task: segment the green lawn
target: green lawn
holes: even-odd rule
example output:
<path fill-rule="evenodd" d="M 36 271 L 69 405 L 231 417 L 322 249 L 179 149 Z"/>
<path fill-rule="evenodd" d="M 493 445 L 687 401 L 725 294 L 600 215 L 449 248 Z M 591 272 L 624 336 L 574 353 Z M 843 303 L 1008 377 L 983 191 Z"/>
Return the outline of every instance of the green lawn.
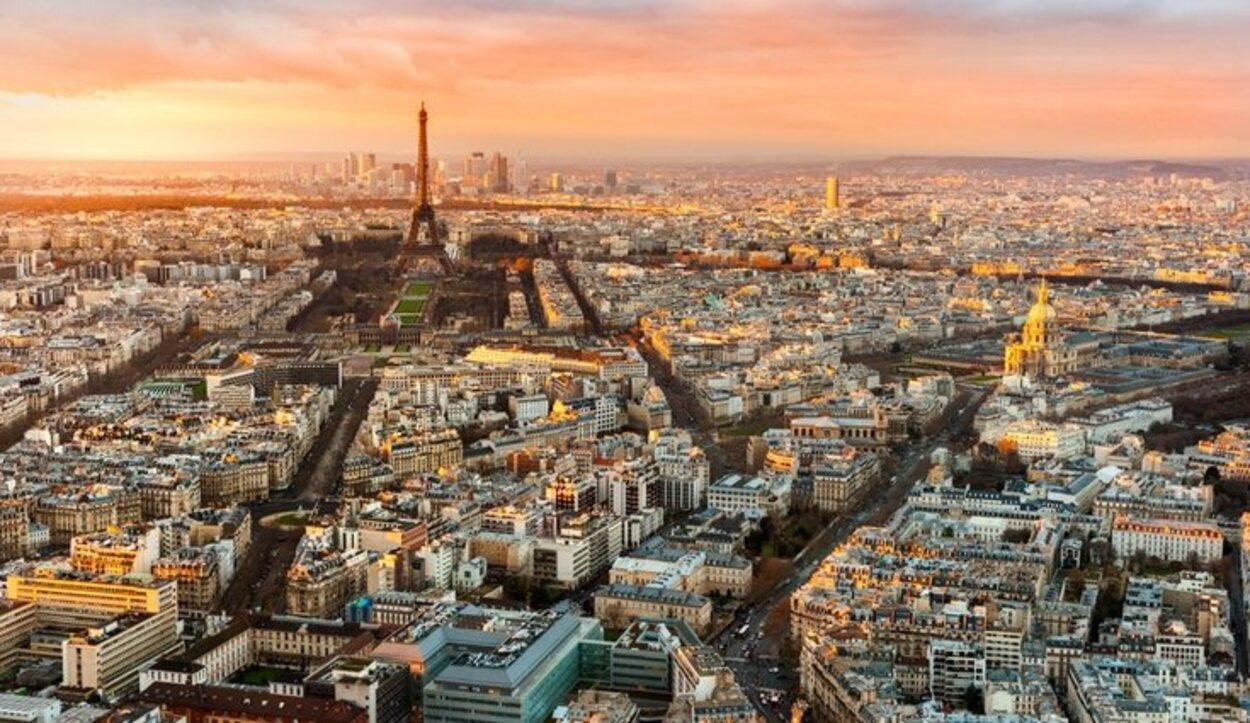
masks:
<path fill-rule="evenodd" d="M 1244 324 L 1242 325 L 1208 330 L 1197 332 L 1197 336 L 1227 340 L 1250 336 L 1250 324 Z"/>
<path fill-rule="evenodd" d="M 425 304 L 425 299 L 421 298 L 415 298 L 405 297 L 398 302 L 394 309 L 394 313 L 399 314 L 419 314 L 423 311 Z"/>
<path fill-rule="evenodd" d="M 263 666 L 252 666 L 240 672 L 237 677 L 239 683 L 252 686 L 268 686 L 270 682 L 276 679 L 281 672 L 277 669 Z"/>
<path fill-rule="evenodd" d="M 410 282 L 404 292 L 403 296 L 408 297 L 427 297 L 429 294 L 430 284 L 423 282 Z"/>
<path fill-rule="evenodd" d="M 274 521 L 279 525 L 292 527 L 305 525 L 308 519 L 308 513 L 291 512 L 279 517 Z"/>
<path fill-rule="evenodd" d="M 742 437 L 759 436 L 769 429 L 783 427 L 785 426 L 784 421 L 779 419 L 763 419 L 746 422 L 721 430 L 722 436 L 735 437 Z"/>

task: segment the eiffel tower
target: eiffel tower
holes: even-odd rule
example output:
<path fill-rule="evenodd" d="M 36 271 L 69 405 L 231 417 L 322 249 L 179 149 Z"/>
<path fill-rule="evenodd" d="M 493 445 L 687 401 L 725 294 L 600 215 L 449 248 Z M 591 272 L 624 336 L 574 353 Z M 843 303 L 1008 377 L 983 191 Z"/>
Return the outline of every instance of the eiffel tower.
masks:
<path fill-rule="evenodd" d="M 415 246 L 421 242 L 420 235 L 423 226 L 426 230 L 424 244 L 431 245 L 438 245 L 438 235 L 435 214 L 430 197 L 430 181 L 427 133 L 428 114 L 422 102 L 418 115 L 419 123 L 419 132 L 417 178 L 417 195 L 408 230 L 408 243 Z"/>

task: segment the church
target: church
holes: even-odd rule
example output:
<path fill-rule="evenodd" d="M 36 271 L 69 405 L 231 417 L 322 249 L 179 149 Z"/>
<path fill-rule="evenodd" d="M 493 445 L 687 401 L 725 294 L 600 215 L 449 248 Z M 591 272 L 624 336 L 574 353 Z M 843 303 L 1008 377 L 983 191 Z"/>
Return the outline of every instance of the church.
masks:
<path fill-rule="evenodd" d="M 1037 301 L 1029 312 L 1020 333 L 1011 335 L 1006 346 L 1004 358 L 1004 376 L 1024 376 L 1032 380 L 1062 376 L 1076 370 L 1078 361 L 1077 350 L 1069 346 L 1058 325 L 1056 312 L 1049 302 L 1049 291 L 1044 277 L 1038 286 Z"/>

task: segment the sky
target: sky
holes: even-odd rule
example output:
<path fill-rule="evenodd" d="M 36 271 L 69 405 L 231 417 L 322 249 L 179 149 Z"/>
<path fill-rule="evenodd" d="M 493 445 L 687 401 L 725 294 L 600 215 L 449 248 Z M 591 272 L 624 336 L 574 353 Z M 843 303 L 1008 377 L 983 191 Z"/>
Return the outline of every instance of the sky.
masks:
<path fill-rule="evenodd" d="M 563 160 L 823 161 L 905 154 L 1192 159 L 1250 157 L 1250 0 L 442 0 L 0 0 L 0 158 L 114 159 L 233 159 L 367 151 L 401 155 L 415 147 L 415 109 L 423 99 L 431 113 L 431 153 L 445 158 L 476 149 Z"/>

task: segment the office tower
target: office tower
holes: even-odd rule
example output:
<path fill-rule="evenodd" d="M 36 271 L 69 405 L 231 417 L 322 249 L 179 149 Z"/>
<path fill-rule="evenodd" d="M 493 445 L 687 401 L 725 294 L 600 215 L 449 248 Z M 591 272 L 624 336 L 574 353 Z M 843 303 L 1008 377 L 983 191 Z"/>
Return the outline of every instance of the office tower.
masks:
<path fill-rule="evenodd" d="M 63 642 L 61 649 L 63 684 L 68 687 L 103 690 L 108 695 L 136 688 L 140 668 L 179 647 L 177 628 L 177 586 L 174 581 L 156 580 L 146 575 L 94 575 L 73 569 L 60 562 L 46 562 L 13 570 L 5 580 L 5 597 L 11 601 L 33 605 L 37 627 L 55 631 L 73 631 Z"/>
<path fill-rule="evenodd" d="M 360 174 L 366 175 L 372 172 L 376 167 L 376 155 L 373 153 L 367 153 L 362 155 Z"/>
<path fill-rule="evenodd" d="M 550 719 L 552 713 L 577 685 L 581 660 L 582 643 L 603 640 L 602 625 L 598 620 L 548 611 L 541 613 L 508 613 L 510 620 L 495 623 L 490 630 L 467 632 L 450 625 L 420 642 L 421 651 L 429 650 L 428 674 L 423 690 L 423 712 L 426 721 L 442 723 L 538 723 Z"/>
<path fill-rule="evenodd" d="M 463 179 L 466 184 L 478 185 L 480 181 L 487 171 L 487 165 L 484 153 L 480 151 L 474 151 L 464 160 Z"/>
<path fill-rule="evenodd" d="M 604 186 L 605 190 L 612 191 L 616 189 L 618 183 L 617 172 L 613 169 L 607 169 L 604 174 Z"/>
<path fill-rule="evenodd" d="M 514 185 L 517 191 L 524 193 L 528 192 L 530 179 L 528 173 L 528 168 L 526 160 L 522 154 L 517 152 L 514 175 L 515 181 Z"/>
<path fill-rule="evenodd" d="M 550 190 L 553 192 L 559 192 L 563 191 L 563 179 L 560 173 L 556 172 L 552 172 L 550 178 Z"/>
<path fill-rule="evenodd" d="M 836 177 L 830 176 L 826 178 L 825 191 L 825 209 L 830 211 L 839 209 L 840 204 L 839 189 L 839 183 Z"/>
<path fill-rule="evenodd" d="M 340 178 L 343 183 L 347 183 L 351 181 L 353 176 L 353 171 L 351 154 L 346 154 L 341 162 L 341 169 Z"/>
<path fill-rule="evenodd" d="M 492 181 L 490 188 L 491 192 L 501 193 L 505 193 L 509 190 L 510 186 L 508 175 L 508 169 L 507 158 L 497 151 L 492 156 L 490 164 L 490 173 Z"/>

